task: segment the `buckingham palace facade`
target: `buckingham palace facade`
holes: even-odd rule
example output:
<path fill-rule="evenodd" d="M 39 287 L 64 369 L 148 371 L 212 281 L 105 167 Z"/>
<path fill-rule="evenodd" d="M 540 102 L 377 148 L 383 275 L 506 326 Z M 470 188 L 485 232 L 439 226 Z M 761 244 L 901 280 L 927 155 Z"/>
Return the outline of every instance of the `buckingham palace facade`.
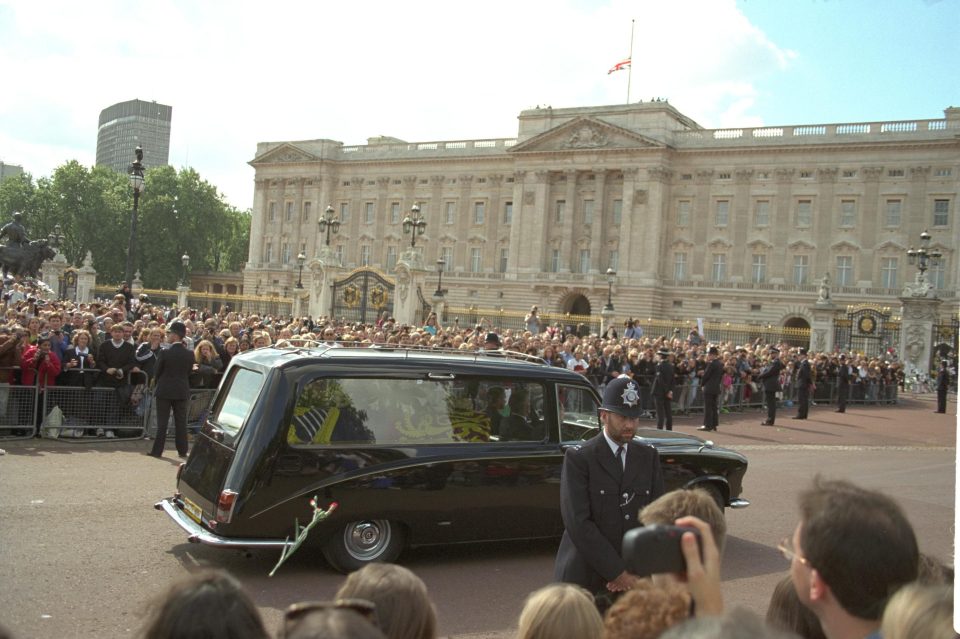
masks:
<path fill-rule="evenodd" d="M 539 108 L 521 111 L 516 139 L 410 142 L 387 137 L 370 138 L 366 145 L 350 146 L 328 139 L 260 143 L 251 164 L 256 172 L 249 259 L 244 272 L 245 292 L 285 295 L 298 283 L 298 254 L 311 261 L 327 241 L 346 271 L 367 265 L 390 275 L 411 238 L 403 232 L 403 220 L 417 204 L 427 225 L 415 241 L 427 269 L 442 268 L 448 304 L 520 311 L 536 304 L 546 311 L 596 315 L 607 302 L 609 281 L 618 316 L 809 326 L 809 311 L 827 274 L 836 305 L 871 303 L 896 308 L 904 285 L 916 275 L 906 256 L 926 229 L 943 259 L 927 273 L 947 313 L 956 314 L 960 233 L 956 211 L 960 178 L 960 108 L 947 108 L 942 119 L 907 121 L 801 125 L 713 130 L 703 128 L 665 101 L 583 108 Z M 329 205 L 341 224 L 336 234 L 321 234 L 317 222 Z"/>

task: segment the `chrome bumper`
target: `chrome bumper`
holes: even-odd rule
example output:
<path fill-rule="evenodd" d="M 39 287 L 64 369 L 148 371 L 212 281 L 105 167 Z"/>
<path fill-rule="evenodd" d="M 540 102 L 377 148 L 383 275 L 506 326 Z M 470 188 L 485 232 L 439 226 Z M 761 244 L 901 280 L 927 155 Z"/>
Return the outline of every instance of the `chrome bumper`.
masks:
<path fill-rule="evenodd" d="M 748 507 L 751 503 L 747 500 L 742 498 L 737 498 L 729 500 L 728 507 L 735 509 L 744 508 Z"/>
<path fill-rule="evenodd" d="M 199 543 L 224 548 L 270 548 L 281 549 L 288 545 L 288 540 L 272 539 L 250 539 L 226 538 L 218 535 L 204 528 L 187 515 L 177 503 L 176 498 L 172 497 L 161 500 L 154 505 L 155 509 L 164 511 L 170 518 L 188 534 L 188 541 L 192 543 Z"/>

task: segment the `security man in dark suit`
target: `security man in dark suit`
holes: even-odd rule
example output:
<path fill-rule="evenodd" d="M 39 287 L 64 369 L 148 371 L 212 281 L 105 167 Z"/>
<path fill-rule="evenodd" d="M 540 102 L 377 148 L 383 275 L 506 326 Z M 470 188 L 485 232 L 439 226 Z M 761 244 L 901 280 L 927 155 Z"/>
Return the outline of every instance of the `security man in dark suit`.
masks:
<path fill-rule="evenodd" d="M 654 398 L 658 429 L 672 430 L 672 400 L 675 381 L 675 374 L 674 367 L 669 358 L 670 352 L 666 349 L 662 349 L 657 353 L 660 359 L 656 366 L 651 391 Z"/>
<path fill-rule="evenodd" d="M 186 327 L 181 321 L 173 321 L 167 330 L 167 339 L 170 344 L 169 348 L 161 351 L 155 368 L 156 387 L 155 394 L 157 409 L 158 427 L 156 437 L 149 455 L 160 458 L 163 454 L 171 408 L 174 416 L 176 448 L 180 457 L 186 457 L 188 452 L 187 429 L 187 413 L 190 395 L 189 376 L 195 366 L 195 358 L 193 353 L 182 344 L 186 334 Z"/>
<path fill-rule="evenodd" d="M 757 376 L 756 379 L 762 382 L 764 390 L 764 397 L 767 408 L 767 419 L 760 424 L 772 427 L 775 423 L 777 404 L 777 399 L 776 394 L 782 390 L 780 382 L 780 373 L 783 367 L 780 357 L 780 350 L 774 346 L 769 347 L 770 360 Z"/>
<path fill-rule="evenodd" d="M 941 359 L 937 377 L 937 413 L 946 413 L 947 397 L 951 377 L 951 373 L 948 360 L 945 357 Z"/>
<path fill-rule="evenodd" d="M 704 397 L 704 424 L 697 430 L 708 431 L 716 431 L 719 423 L 719 396 L 721 389 L 721 382 L 723 374 L 723 364 L 718 357 L 719 352 L 717 347 L 711 346 L 707 353 L 707 365 L 701 379 Z"/>
<path fill-rule="evenodd" d="M 849 394 L 850 376 L 851 372 L 845 354 L 840 354 L 839 358 L 837 392 L 837 399 L 838 407 L 835 412 L 841 413 L 845 413 L 846 406 Z"/>
<path fill-rule="evenodd" d="M 807 349 L 802 347 L 798 349 L 799 360 L 796 369 L 798 388 L 798 410 L 797 415 L 792 418 L 804 420 L 807 419 L 808 413 L 810 392 L 812 383 L 812 376 L 811 367 L 807 357 Z"/>
<path fill-rule="evenodd" d="M 605 389 L 599 415 L 602 426 L 601 432 L 582 445 L 566 450 L 561 477 L 561 512 L 565 528 L 556 559 L 554 577 L 556 581 L 578 584 L 603 599 L 605 594 L 623 592 L 637 584 L 640 578 L 627 572 L 621 553 L 623 535 L 638 524 L 638 511 L 661 495 L 664 489 L 658 454 L 654 448 L 634 440 L 640 413 L 639 385 L 625 375 L 610 382 Z"/>

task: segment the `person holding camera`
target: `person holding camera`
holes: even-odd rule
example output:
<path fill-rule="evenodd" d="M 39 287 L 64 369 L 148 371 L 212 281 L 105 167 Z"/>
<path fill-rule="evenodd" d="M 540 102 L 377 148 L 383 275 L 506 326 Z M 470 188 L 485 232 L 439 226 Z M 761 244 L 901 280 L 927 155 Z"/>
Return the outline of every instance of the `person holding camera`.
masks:
<path fill-rule="evenodd" d="M 173 321 L 167 329 L 167 340 L 170 346 L 159 354 L 155 370 L 156 378 L 157 434 L 151 449 L 147 454 L 154 457 L 162 457 L 167 435 L 167 428 L 171 411 L 173 412 L 175 431 L 175 442 L 179 457 L 186 457 L 188 450 L 187 427 L 187 414 L 190 398 L 190 388 L 189 379 L 196 362 L 196 355 L 184 346 L 183 341 L 186 335 L 186 327 L 183 322 Z"/>
<path fill-rule="evenodd" d="M 665 492 L 657 451 L 652 447 L 633 440 L 639 425 L 640 399 L 638 384 L 628 377 L 619 377 L 607 385 L 599 411 L 599 418 L 603 427 L 599 434 L 582 445 L 566 450 L 561 477 L 561 512 L 565 528 L 555 562 L 554 580 L 580 585 L 604 599 L 608 593 L 622 592 L 634 586 L 640 578 L 627 572 L 621 552 L 623 536 L 628 530 L 638 526 L 638 511 Z"/>
<path fill-rule="evenodd" d="M 42 421 L 44 416 L 42 410 L 45 391 L 47 387 L 54 386 L 61 369 L 61 362 L 55 353 L 51 349 L 51 341 L 48 335 L 43 334 L 38 337 L 36 345 L 31 346 L 25 350 L 21 359 L 21 383 L 25 386 L 37 385 L 37 408 L 35 412 L 37 427 Z M 38 429 L 36 436 L 40 437 Z"/>

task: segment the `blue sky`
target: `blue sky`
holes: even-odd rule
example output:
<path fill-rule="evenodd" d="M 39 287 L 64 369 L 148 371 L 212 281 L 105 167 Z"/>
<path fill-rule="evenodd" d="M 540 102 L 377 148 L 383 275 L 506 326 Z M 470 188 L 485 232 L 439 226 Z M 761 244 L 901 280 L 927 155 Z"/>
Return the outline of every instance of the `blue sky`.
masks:
<path fill-rule="evenodd" d="M 537 0 L 464 3 L 436 0 L 401 3 L 383 0 L 356 0 L 350 3 L 157 0 L 150 3 L 0 0 L 0 161 L 22 165 L 38 178 L 69 159 L 94 163 L 98 112 L 114 102 L 137 98 L 173 105 L 171 164 L 193 166 L 240 208 L 252 206 L 253 170 L 247 165 L 260 141 L 330 138 L 354 145 L 378 134 L 419 141 L 515 136 L 519 111 L 541 104 L 563 107 L 625 102 L 627 73 L 606 74 L 608 69 L 629 52 L 630 18 L 636 19 L 631 99 L 668 98 L 673 105 L 707 128 L 940 118 L 945 107 L 960 104 L 960 0 Z"/>

